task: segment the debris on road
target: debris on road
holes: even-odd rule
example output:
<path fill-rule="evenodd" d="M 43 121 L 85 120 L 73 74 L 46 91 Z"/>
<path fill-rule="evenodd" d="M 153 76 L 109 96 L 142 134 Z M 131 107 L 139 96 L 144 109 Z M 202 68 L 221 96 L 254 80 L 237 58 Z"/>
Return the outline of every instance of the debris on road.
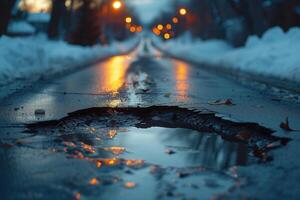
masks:
<path fill-rule="evenodd" d="M 171 155 L 177 153 L 173 150 L 171 149 L 167 149 L 166 148 L 165 153 Z"/>
<path fill-rule="evenodd" d="M 171 95 L 171 93 L 166 93 L 165 92 L 164 97 L 169 98 Z"/>
<path fill-rule="evenodd" d="M 232 100 L 233 99 L 228 99 L 222 100 L 218 99 L 220 100 L 210 101 L 209 100 L 208 104 L 213 105 L 226 105 L 230 106 L 235 105 Z"/>
<path fill-rule="evenodd" d="M 45 115 L 46 113 L 47 112 L 43 109 L 36 109 L 35 111 L 35 115 Z"/>
<path fill-rule="evenodd" d="M 136 183 L 132 182 L 126 182 L 124 185 L 124 187 L 128 189 L 132 189 L 136 187 Z"/>

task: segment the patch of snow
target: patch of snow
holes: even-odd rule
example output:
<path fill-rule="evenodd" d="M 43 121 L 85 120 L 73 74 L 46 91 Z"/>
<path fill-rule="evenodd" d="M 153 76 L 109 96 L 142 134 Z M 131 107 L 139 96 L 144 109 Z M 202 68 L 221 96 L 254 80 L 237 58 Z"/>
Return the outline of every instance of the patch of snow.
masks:
<path fill-rule="evenodd" d="M 36 22 L 42 23 L 46 23 L 50 21 L 50 14 L 46 13 L 31 13 L 29 14 L 28 15 L 27 20 L 32 23 L 38 23 Z"/>
<path fill-rule="evenodd" d="M 10 23 L 8 28 L 8 32 L 11 33 L 26 33 L 31 34 L 35 33 L 35 29 L 32 25 L 25 21 L 14 21 Z"/>
<path fill-rule="evenodd" d="M 245 46 L 240 48 L 231 48 L 225 41 L 217 40 L 209 40 L 207 41 L 197 40 L 187 43 L 181 43 L 182 38 L 180 39 L 169 41 L 163 48 L 175 56 L 194 61 L 215 66 L 217 68 L 225 68 L 229 70 L 234 71 L 249 73 L 259 76 L 274 78 L 300 83 L 300 58 L 299 54 L 300 50 L 300 28 L 298 27 L 291 28 L 286 34 L 278 26 L 270 29 L 260 38 L 253 36 L 249 37 Z"/>
<path fill-rule="evenodd" d="M 66 42 L 60 41 L 50 41 L 43 35 L 40 35 L 23 38 L 13 38 L 5 36 L 0 38 L 0 86 L 6 85 L 17 80 L 36 80 L 41 77 L 45 77 L 72 70 L 96 60 L 117 54 L 123 53 L 134 47 L 138 40 L 135 38 L 129 40 L 121 43 L 114 43 L 108 46 L 103 46 L 97 45 L 93 47 L 84 47 L 67 44 Z"/>

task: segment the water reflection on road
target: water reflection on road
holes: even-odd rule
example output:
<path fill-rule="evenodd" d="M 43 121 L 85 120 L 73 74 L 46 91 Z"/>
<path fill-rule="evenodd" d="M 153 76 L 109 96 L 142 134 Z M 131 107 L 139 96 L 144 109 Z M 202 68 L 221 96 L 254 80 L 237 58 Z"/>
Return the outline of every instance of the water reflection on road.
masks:
<path fill-rule="evenodd" d="M 189 66 L 184 62 L 178 60 L 174 60 L 173 63 L 174 76 L 176 79 L 175 92 L 176 90 L 177 95 L 176 99 L 179 101 L 183 101 L 187 100 L 188 96 L 189 83 L 188 82 L 189 71 Z"/>
<path fill-rule="evenodd" d="M 103 63 L 100 63 L 101 67 L 97 67 L 97 76 L 101 77 L 103 77 L 98 79 L 98 84 L 97 82 L 98 88 L 98 93 L 105 91 L 106 92 L 110 92 L 114 95 L 116 95 L 120 89 L 124 84 L 126 79 L 126 72 L 130 64 L 130 57 L 126 56 L 116 56 L 111 58 Z"/>

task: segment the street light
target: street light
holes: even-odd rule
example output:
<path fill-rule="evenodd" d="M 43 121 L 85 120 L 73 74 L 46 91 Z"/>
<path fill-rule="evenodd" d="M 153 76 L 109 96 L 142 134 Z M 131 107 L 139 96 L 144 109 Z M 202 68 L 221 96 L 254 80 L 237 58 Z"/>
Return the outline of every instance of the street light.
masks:
<path fill-rule="evenodd" d="M 112 7 L 116 10 L 120 9 L 122 6 L 122 5 L 121 1 L 117 0 L 113 2 Z"/>
<path fill-rule="evenodd" d="M 167 30 L 171 30 L 172 29 L 172 25 L 171 24 L 167 24 L 166 26 Z"/>
<path fill-rule="evenodd" d="M 177 24 L 179 21 L 180 20 L 176 17 L 172 17 L 174 18 L 172 20 L 174 24 Z"/>
<path fill-rule="evenodd" d="M 125 20 L 126 23 L 130 24 L 132 22 L 132 18 L 130 17 L 126 17 Z"/>
<path fill-rule="evenodd" d="M 157 29 L 161 31 L 162 29 L 163 31 L 163 27 L 164 28 L 162 24 L 158 24 L 160 25 L 157 25 Z"/>
<path fill-rule="evenodd" d="M 165 41 L 166 40 L 170 39 L 170 37 L 171 37 L 169 33 L 165 33 L 164 36 Z"/>
<path fill-rule="evenodd" d="M 187 10 L 185 8 L 181 8 L 179 11 L 179 14 L 183 16 L 187 14 Z"/>

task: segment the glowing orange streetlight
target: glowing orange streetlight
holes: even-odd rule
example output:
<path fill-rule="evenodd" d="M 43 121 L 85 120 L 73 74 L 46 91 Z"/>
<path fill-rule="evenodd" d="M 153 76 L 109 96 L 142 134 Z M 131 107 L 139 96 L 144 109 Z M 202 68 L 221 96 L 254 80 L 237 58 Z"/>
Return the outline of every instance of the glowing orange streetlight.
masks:
<path fill-rule="evenodd" d="M 164 28 L 162 24 L 158 24 L 160 25 L 157 25 L 157 29 L 161 31 L 162 29 L 163 31 L 163 27 Z"/>
<path fill-rule="evenodd" d="M 174 18 L 172 20 L 174 24 L 177 24 L 179 21 L 180 20 L 176 17 L 172 17 Z"/>
<path fill-rule="evenodd" d="M 172 29 L 172 25 L 171 24 L 167 24 L 166 26 L 167 30 L 171 30 Z"/>
<path fill-rule="evenodd" d="M 164 35 L 164 39 L 166 39 L 167 40 L 171 38 L 169 37 L 171 37 L 169 33 L 165 33 Z"/>
<path fill-rule="evenodd" d="M 132 33 L 136 32 L 136 27 L 135 26 L 131 26 L 130 28 L 130 32 L 132 32 Z"/>
<path fill-rule="evenodd" d="M 183 16 L 187 14 L 187 10 L 185 8 L 181 8 L 179 11 L 179 14 Z"/>
<path fill-rule="evenodd" d="M 142 26 L 138 26 L 136 29 L 137 32 L 139 33 L 143 31 L 143 30 Z"/>
<path fill-rule="evenodd" d="M 112 7 L 117 10 L 121 8 L 122 6 L 122 2 L 118 0 L 117 0 L 112 3 Z"/>
<path fill-rule="evenodd" d="M 155 35 L 159 36 L 161 33 L 155 26 L 152 30 Z"/>
<path fill-rule="evenodd" d="M 132 18 L 130 17 L 126 17 L 125 20 L 126 23 L 130 24 L 132 22 Z"/>

